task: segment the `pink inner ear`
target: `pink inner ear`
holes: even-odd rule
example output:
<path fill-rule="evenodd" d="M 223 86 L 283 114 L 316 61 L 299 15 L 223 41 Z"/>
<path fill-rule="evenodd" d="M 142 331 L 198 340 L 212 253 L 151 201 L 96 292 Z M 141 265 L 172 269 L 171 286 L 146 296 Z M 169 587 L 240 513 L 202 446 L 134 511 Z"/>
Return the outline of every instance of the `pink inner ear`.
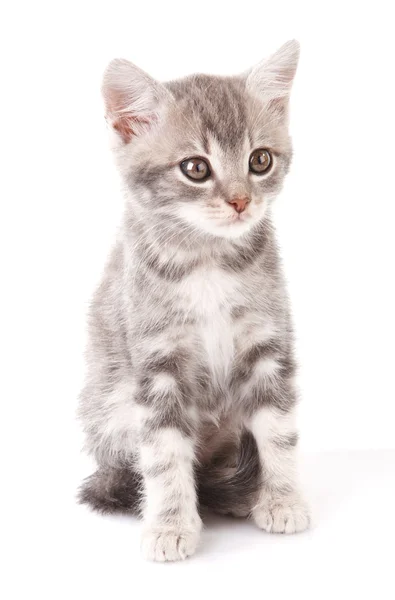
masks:
<path fill-rule="evenodd" d="M 134 134 L 134 132 L 131 126 L 131 122 L 126 114 L 112 122 L 112 127 L 120 134 L 124 142 L 127 143 L 130 141 Z"/>
<path fill-rule="evenodd" d="M 112 125 L 115 130 L 120 134 L 124 142 L 127 143 L 130 141 L 135 133 L 132 126 L 134 121 L 136 121 L 130 113 L 124 113 L 118 117 L 113 121 Z"/>
<path fill-rule="evenodd" d="M 120 135 L 125 143 L 129 143 L 133 136 L 138 134 L 138 132 L 143 127 L 149 125 L 151 119 L 140 114 L 133 114 L 132 110 L 128 111 L 122 112 L 126 108 L 131 105 L 130 98 L 127 98 L 125 94 L 118 90 L 112 89 L 110 94 L 106 98 L 106 103 L 107 113 L 112 121 L 112 126 Z"/>
<path fill-rule="evenodd" d="M 152 119 L 146 118 L 141 115 L 137 116 L 130 113 L 123 113 L 114 119 L 112 125 L 115 130 L 120 134 L 124 142 L 129 143 L 133 136 L 138 135 L 139 131 L 144 127 L 148 128 L 149 124 L 151 123 Z"/>

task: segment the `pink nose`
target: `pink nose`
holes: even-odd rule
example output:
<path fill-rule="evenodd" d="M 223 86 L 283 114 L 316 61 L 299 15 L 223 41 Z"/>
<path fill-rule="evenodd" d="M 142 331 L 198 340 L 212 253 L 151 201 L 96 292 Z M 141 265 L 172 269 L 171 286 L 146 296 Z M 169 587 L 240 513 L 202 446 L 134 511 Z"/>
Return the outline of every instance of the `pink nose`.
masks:
<path fill-rule="evenodd" d="M 237 197 L 230 200 L 227 202 L 234 208 L 237 213 L 239 213 L 243 212 L 250 201 L 248 197 Z"/>

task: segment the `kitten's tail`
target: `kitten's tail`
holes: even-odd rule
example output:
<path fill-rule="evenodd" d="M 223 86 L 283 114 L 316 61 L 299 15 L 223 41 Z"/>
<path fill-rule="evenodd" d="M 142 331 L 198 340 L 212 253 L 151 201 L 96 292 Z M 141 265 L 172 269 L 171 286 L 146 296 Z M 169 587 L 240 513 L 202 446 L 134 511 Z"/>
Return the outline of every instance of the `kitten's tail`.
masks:
<path fill-rule="evenodd" d="M 78 497 L 79 504 L 88 504 L 92 509 L 102 513 L 127 512 L 138 512 L 141 497 L 142 485 L 142 478 L 138 473 L 129 468 L 101 467 L 93 474 L 84 480 L 79 490 Z"/>
<path fill-rule="evenodd" d="M 246 516 L 250 513 L 257 495 L 260 478 L 260 467 L 257 446 L 252 434 L 246 431 L 242 434 L 237 465 L 231 468 L 227 468 L 209 465 L 198 467 L 197 472 L 197 482 L 199 503 L 220 513 L 241 516 Z M 87 504 L 95 510 L 103 513 L 124 512 L 139 512 L 142 496 L 143 484 L 141 475 L 130 468 L 121 468 L 108 467 L 100 468 L 92 475 L 85 479 L 79 491 L 78 501 Z"/>
<path fill-rule="evenodd" d="M 235 467 L 226 469 L 220 467 L 216 468 L 210 465 L 199 468 L 197 474 L 199 503 L 205 506 L 223 514 L 231 514 L 237 516 L 245 516 L 249 515 L 257 497 L 261 476 L 261 472 L 257 444 L 251 433 L 246 430 L 242 433 L 237 464 Z"/>

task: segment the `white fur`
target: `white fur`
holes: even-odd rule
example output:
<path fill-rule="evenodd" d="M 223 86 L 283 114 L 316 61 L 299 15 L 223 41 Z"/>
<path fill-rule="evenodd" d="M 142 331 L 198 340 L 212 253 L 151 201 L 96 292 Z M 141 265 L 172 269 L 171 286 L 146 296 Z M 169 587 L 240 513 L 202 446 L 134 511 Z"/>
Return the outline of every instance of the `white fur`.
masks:
<path fill-rule="evenodd" d="M 247 80 L 247 88 L 254 94 L 267 101 L 277 98 L 285 97 L 289 95 L 299 59 L 299 43 L 295 40 L 290 40 L 271 56 L 257 64 L 252 70 Z"/>
<path fill-rule="evenodd" d="M 211 367 L 214 377 L 219 384 L 223 383 L 229 371 L 234 353 L 234 332 L 231 317 L 231 303 L 241 296 L 240 285 L 236 278 L 222 270 L 218 269 L 202 270 L 193 273 L 183 281 L 180 287 L 180 297 L 184 298 L 186 310 L 199 320 L 199 343 L 208 360 L 207 361 Z"/>
<path fill-rule="evenodd" d="M 240 400 L 242 401 L 244 397 L 248 397 L 252 387 L 257 385 L 261 388 L 266 388 L 264 386 L 275 385 L 278 372 L 280 365 L 274 358 L 265 358 L 259 360 L 254 367 L 254 370 L 247 383 L 243 384 L 240 389 Z"/>
<path fill-rule="evenodd" d="M 110 100 L 114 94 L 121 96 L 114 99 L 118 101 L 117 110 L 119 112 L 131 111 L 135 114 L 147 115 L 155 108 L 155 98 L 153 94 L 153 90 L 155 83 L 151 77 L 141 69 L 132 63 L 124 59 L 114 59 L 109 65 L 104 75 L 103 88 L 104 97 Z M 123 104 L 120 104 L 120 100 L 123 100 Z"/>
<path fill-rule="evenodd" d="M 245 352 L 255 344 L 266 343 L 278 336 L 278 329 L 273 321 L 268 319 L 266 322 L 262 322 L 262 318 L 259 316 L 253 319 L 250 314 L 247 317 L 247 326 L 246 323 L 246 319 L 241 319 L 235 323 L 235 329 L 237 337 L 238 352 Z"/>
<path fill-rule="evenodd" d="M 161 528 L 145 530 L 142 535 L 141 546 L 142 556 L 147 560 L 159 562 L 183 560 L 194 553 L 199 541 L 201 526 L 193 526 L 193 529 L 189 531 L 185 530 L 177 530 Z"/>
<path fill-rule="evenodd" d="M 252 514 L 257 525 L 268 532 L 291 533 L 302 531 L 308 527 L 310 519 L 309 510 L 299 490 L 296 467 L 296 450 L 294 446 L 284 447 L 276 443 L 276 439 L 295 434 L 295 416 L 293 412 L 284 414 L 276 409 L 269 407 L 263 407 L 255 414 L 250 423 L 251 430 L 257 442 L 264 480 L 257 504 L 254 508 Z"/>
<path fill-rule="evenodd" d="M 254 378 L 258 381 L 262 379 L 271 379 L 275 376 L 278 371 L 280 367 L 279 362 L 272 358 L 265 358 L 258 361 L 255 367 L 255 371 L 252 380 L 250 380 L 250 384 L 254 385 Z"/>
<path fill-rule="evenodd" d="M 249 214 L 243 212 L 239 217 L 232 207 L 231 207 L 221 200 L 222 206 L 215 210 L 216 212 L 214 217 L 214 210 L 207 207 L 204 203 L 196 202 L 188 204 L 184 203 L 178 207 L 177 214 L 187 223 L 199 228 L 206 233 L 228 239 L 233 239 L 238 238 L 249 231 L 255 222 Z"/>
<path fill-rule="evenodd" d="M 152 395 L 156 397 L 160 397 L 167 394 L 167 393 L 175 391 L 177 389 L 177 385 L 176 381 L 174 377 L 166 373 L 159 373 L 154 379 L 150 390 Z"/>
<path fill-rule="evenodd" d="M 263 407 L 253 417 L 250 424 L 251 430 L 257 442 L 259 453 L 269 478 L 279 486 L 294 483 L 295 473 L 295 449 L 293 448 L 284 450 L 273 442 L 277 436 L 286 436 L 294 434 L 296 430 L 295 415 L 291 412 L 283 414 L 277 409 L 270 407 Z"/>
<path fill-rule="evenodd" d="M 154 443 L 142 444 L 140 448 L 140 462 L 145 484 L 144 529 L 142 540 L 142 551 L 145 558 L 158 561 L 182 559 L 193 553 L 198 542 L 201 528 L 201 520 L 197 512 L 196 503 L 196 495 L 193 471 L 194 450 L 193 443 L 190 439 L 186 439 L 178 430 L 170 428 L 157 431 Z M 161 514 L 165 508 L 174 508 L 174 498 L 177 498 L 177 507 L 180 511 L 177 520 L 166 521 Z M 172 465 L 171 469 L 154 476 L 149 476 L 149 469 L 164 464 Z"/>
<path fill-rule="evenodd" d="M 139 350 L 148 354 L 149 355 L 154 355 L 157 353 L 169 353 L 173 349 L 177 347 L 176 341 L 170 337 L 165 337 L 161 335 L 157 335 L 146 339 L 142 339 L 139 345 Z"/>
<path fill-rule="evenodd" d="M 135 383 L 131 381 L 127 383 L 120 383 L 105 397 L 106 410 L 104 418 L 96 423 L 96 427 L 101 439 L 100 446 L 105 448 L 109 456 L 124 456 L 128 458 L 133 450 L 136 446 L 138 433 L 142 422 L 147 417 L 147 409 L 134 403 L 133 400 L 136 388 Z"/>
<path fill-rule="evenodd" d="M 265 493 L 261 493 L 260 504 L 253 509 L 253 518 L 258 527 L 269 533 L 283 533 L 290 534 L 303 531 L 309 527 L 310 521 L 310 516 L 308 507 L 298 491 L 284 496 L 279 497 L 273 494 Z"/>
<path fill-rule="evenodd" d="M 144 473 L 147 469 L 159 464 L 168 463 L 173 463 L 175 468 L 171 470 L 171 476 L 167 471 L 162 475 L 158 475 L 154 477 L 147 477 L 145 482 L 148 499 L 144 511 L 146 523 L 150 524 L 156 520 L 160 508 L 167 505 L 164 501 L 164 495 L 170 495 L 175 489 L 184 500 L 193 500 L 194 496 L 193 469 L 194 450 L 192 441 L 183 437 L 178 429 L 170 428 L 165 428 L 157 431 L 154 443 L 141 444 L 140 451 L 140 463 Z M 163 485 L 163 479 L 166 479 L 166 486 Z M 153 493 L 149 494 L 151 489 Z"/>

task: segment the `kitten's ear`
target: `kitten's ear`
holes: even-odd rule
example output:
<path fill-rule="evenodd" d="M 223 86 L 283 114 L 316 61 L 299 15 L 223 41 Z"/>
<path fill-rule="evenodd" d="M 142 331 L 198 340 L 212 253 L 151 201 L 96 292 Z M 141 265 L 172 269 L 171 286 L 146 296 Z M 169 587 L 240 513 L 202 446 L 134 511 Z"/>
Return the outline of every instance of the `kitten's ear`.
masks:
<path fill-rule="evenodd" d="M 286 43 L 278 50 L 273 55 L 257 64 L 250 72 L 247 78 L 247 88 L 254 94 L 268 101 L 279 99 L 288 99 L 296 71 L 299 57 L 299 43 L 295 40 L 291 40 Z"/>
<path fill-rule="evenodd" d="M 133 137 L 149 129 L 158 118 L 159 107 L 169 94 L 163 85 L 156 81 L 143 71 L 127 60 L 115 59 L 108 66 L 104 75 L 102 90 L 105 103 L 107 120 L 116 131 L 124 143 L 128 143 Z"/>

